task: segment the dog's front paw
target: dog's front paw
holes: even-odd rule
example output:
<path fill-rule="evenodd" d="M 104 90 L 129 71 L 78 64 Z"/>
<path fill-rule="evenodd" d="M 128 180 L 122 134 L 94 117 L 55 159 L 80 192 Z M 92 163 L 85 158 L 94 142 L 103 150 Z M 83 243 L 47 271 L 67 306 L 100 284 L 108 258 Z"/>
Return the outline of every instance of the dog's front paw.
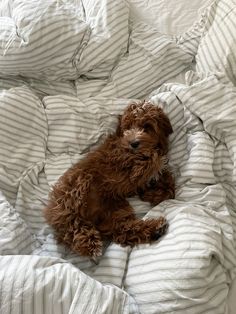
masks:
<path fill-rule="evenodd" d="M 168 195 L 167 191 L 163 191 L 162 189 L 157 189 L 159 188 L 154 189 L 148 188 L 150 189 L 143 190 L 139 190 L 138 192 L 140 199 L 146 202 L 149 202 L 152 206 L 156 206 L 157 205 L 163 201 L 169 198 L 169 193 Z"/>
<path fill-rule="evenodd" d="M 152 236 L 152 240 L 156 241 L 157 240 L 166 233 L 167 230 L 169 225 L 167 221 L 164 217 L 160 217 L 159 220 L 158 218 L 159 224 L 157 225 L 155 233 Z"/>

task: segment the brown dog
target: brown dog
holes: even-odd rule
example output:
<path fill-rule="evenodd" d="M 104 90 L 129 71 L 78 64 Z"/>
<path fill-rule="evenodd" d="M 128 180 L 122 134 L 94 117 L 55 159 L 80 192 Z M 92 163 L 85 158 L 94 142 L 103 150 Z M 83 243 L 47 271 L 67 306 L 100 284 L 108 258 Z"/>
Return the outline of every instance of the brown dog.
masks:
<path fill-rule="evenodd" d="M 148 102 L 130 104 L 121 117 L 115 134 L 109 136 L 96 150 L 89 153 L 85 158 L 74 165 L 61 176 L 49 195 L 49 203 L 45 211 L 46 220 L 55 229 L 55 235 L 59 243 L 63 243 L 74 252 L 94 258 L 102 254 L 103 241 L 112 241 L 123 246 L 128 245 L 132 246 L 143 243 L 149 243 L 159 238 L 166 231 L 167 223 L 164 218 L 142 220 L 135 217 L 135 212 L 125 198 L 137 195 L 143 200 L 155 205 L 166 199 L 173 198 L 175 194 L 175 189 L 173 177 L 167 167 L 168 136 L 172 133 L 172 128 L 168 118 L 161 109 Z"/>

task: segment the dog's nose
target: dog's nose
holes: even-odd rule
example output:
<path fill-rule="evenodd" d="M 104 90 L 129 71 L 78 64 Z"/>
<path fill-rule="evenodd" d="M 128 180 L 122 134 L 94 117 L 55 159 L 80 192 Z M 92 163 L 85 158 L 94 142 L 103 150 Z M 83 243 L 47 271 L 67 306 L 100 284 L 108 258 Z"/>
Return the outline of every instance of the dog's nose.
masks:
<path fill-rule="evenodd" d="M 131 147 L 135 149 L 138 148 L 139 144 L 140 144 L 139 140 L 135 140 L 131 142 L 130 145 Z"/>

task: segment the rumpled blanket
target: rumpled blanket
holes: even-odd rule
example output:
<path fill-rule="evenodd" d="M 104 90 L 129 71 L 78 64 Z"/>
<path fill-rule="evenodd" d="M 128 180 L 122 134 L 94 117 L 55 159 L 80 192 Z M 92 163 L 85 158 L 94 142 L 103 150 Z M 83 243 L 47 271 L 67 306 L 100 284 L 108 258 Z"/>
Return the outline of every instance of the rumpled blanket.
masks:
<path fill-rule="evenodd" d="M 234 0 L 219 0 L 209 7 L 197 24 L 185 34 L 175 37 L 163 34 L 143 23 L 136 23 L 130 19 L 128 2 L 121 0 L 74 0 L 66 1 L 46 0 L 4 0 L 0 5 L 0 189 L 0 311 L 5 314 L 88 313 L 226 313 L 226 300 L 231 280 L 235 277 L 236 255 L 235 245 L 236 219 L 236 128 L 236 89 L 233 74 L 229 71 L 234 68 L 232 57 L 223 59 L 220 66 L 215 55 L 212 63 L 206 62 L 208 69 L 202 66 L 212 53 L 208 44 L 209 32 L 217 33 L 214 29 L 224 17 L 223 27 L 228 24 L 236 28 Z M 170 224 L 167 234 L 151 245 L 141 245 L 133 249 L 111 244 L 96 265 L 86 258 L 73 254 L 55 242 L 52 230 L 45 222 L 42 212 L 47 200 L 49 190 L 63 172 L 80 159 L 116 127 L 117 117 L 131 100 L 144 97 L 162 108 L 170 118 L 174 131 L 170 138 L 169 160 L 176 179 L 176 199 L 165 201 L 154 207 L 135 198 L 129 200 L 137 214 L 145 218 L 165 215 Z M 181 84 L 174 81 L 176 75 L 186 72 L 185 79 Z M 226 42 L 234 43 L 231 31 Z"/>

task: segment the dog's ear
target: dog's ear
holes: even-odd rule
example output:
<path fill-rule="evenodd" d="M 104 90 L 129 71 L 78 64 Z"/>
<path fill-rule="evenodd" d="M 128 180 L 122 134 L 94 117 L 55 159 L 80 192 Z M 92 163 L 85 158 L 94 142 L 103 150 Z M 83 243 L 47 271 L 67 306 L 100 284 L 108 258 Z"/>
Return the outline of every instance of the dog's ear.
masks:
<path fill-rule="evenodd" d="M 116 136 L 118 136 L 118 137 L 122 135 L 121 121 L 122 115 L 119 115 L 118 117 L 118 121 L 116 131 Z"/>
<path fill-rule="evenodd" d="M 160 127 L 163 131 L 166 137 L 167 137 L 174 132 L 173 131 L 169 118 L 166 115 L 162 110 L 160 110 L 158 116 L 158 123 Z"/>

